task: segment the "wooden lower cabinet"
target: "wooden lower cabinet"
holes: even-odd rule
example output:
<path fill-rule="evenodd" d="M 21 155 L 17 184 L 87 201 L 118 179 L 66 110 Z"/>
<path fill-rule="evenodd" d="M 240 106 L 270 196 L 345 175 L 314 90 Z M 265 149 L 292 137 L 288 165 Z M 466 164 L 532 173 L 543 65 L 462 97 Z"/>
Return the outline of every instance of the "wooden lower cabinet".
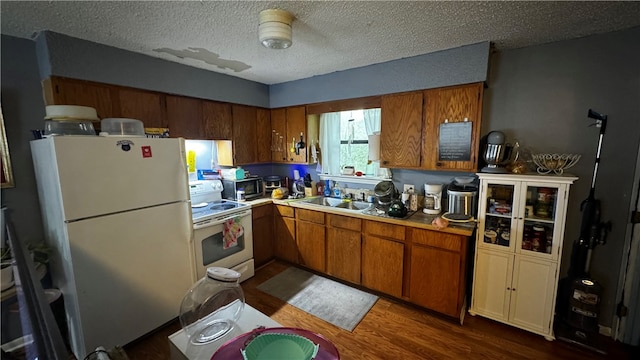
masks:
<path fill-rule="evenodd" d="M 280 259 L 294 263 L 298 263 L 298 250 L 296 242 L 296 222 L 294 216 L 294 209 L 288 206 L 276 205 L 275 208 L 274 218 L 275 244 L 275 255 Z"/>
<path fill-rule="evenodd" d="M 460 316 L 460 312 L 464 304 L 465 276 L 465 257 L 468 238 L 463 236 L 427 230 L 412 228 L 407 228 L 407 240 L 411 242 L 410 260 L 409 267 L 409 289 L 408 293 L 410 301 L 418 305 L 455 317 Z"/>
<path fill-rule="evenodd" d="M 274 213 L 272 203 L 252 208 L 253 247 L 255 267 L 259 267 L 270 261 L 274 256 Z"/>
<path fill-rule="evenodd" d="M 361 229 L 361 219 L 329 214 L 327 216 L 326 241 L 326 270 L 327 274 L 346 281 L 357 284 L 361 284 L 361 260 L 362 252 Z"/>
<path fill-rule="evenodd" d="M 366 220 L 364 226 L 362 248 L 362 285 L 371 289 L 383 292 L 392 296 L 400 298 L 403 292 L 404 252 L 405 249 L 404 238 L 405 227 L 391 224 Z"/>
<path fill-rule="evenodd" d="M 296 209 L 296 241 L 298 249 L 298 258 L 299 264 L 314 270 L 322 272 L 326 272 L 325 259 L 326 254 L 325 245 L 325 212 L 314 211 L 303 209 Z"/>

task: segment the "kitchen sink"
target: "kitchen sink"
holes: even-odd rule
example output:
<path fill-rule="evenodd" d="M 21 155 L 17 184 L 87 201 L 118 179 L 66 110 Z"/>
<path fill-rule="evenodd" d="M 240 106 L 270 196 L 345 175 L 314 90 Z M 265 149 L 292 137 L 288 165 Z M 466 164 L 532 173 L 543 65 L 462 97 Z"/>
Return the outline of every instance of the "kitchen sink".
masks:
<path fill-rule="evenodd" d="M 367 202 L 355 201 L 347 201 L 345 202 L 341 199 L 326 197 L 318 197 L 309 199 L 301 200 L 301 202 L 309 204 L 325 206 L 338 208 L 352 210 L 357 210 L 357 211 L 366 209 L 371 205 Z"/>
<path fill-rule="evenodd" d="M 363 210 L 369 208 L 370 204 L 366 202 L 354 201 L 350 201 L 352 202 L 343 202 L 333 207 L 339 208 L 343 208 L 353 210 Z"/>

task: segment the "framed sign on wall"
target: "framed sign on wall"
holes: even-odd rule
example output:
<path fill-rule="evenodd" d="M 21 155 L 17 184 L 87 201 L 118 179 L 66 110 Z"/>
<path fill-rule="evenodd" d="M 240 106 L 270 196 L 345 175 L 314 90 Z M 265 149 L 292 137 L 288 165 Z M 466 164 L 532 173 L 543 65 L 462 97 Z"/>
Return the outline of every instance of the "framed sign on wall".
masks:
<path fill-rule="evenodd" d="M 14 187 L 14 182 L 9 151 L 8 144 L 5 131 L 4 120 L 1 107 L 0 108 L 0 140 L 1 142 L 0 146 L 1 156 L 1 188 L 7 188 Z"/>

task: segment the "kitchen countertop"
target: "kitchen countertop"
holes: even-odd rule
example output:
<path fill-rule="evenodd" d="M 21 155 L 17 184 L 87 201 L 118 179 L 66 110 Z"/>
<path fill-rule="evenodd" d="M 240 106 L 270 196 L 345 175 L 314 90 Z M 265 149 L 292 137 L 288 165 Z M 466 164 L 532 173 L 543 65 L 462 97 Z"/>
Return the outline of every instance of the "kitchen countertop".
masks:
<path fill-rule="evenodd" d="M 404 219 L 400 219 L 363 214 L 361 210 L 353 210 L 331 207 L 306 203 L 303 201 L 311 198 L 289 199 L 284 199 L 280 200 L 268 198 L 260 198 L 246 201 L 248 204 L 254 207 L 271 203 L 279 205 L 284 205 L 308 210 L 321 211 L 327 213 L 349 216 L 362 219 L 382 222 L 404 226 L 408 226 L 430 230 L 467 236 L 471 236 L 476 226 L 476 222 L 462 223 L 449 222 L 449 227 L 439 229 L 430 224 L 439 215 L 432 215 L 426 214 L 419 210 L 408 218 Z"/>

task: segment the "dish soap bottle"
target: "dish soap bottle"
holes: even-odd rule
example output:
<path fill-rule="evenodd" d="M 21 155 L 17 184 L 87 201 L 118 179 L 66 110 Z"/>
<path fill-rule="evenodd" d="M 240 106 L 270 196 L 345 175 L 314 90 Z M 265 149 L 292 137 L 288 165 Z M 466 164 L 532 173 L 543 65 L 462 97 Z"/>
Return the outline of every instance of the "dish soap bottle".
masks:
<path fill-rule="evenodd" d="M 330 186 L 330 180 L 326 179 L 325 182 L 324 193 L 323 193 L 325 197 L 330 197 L 332 192 L 332 190 Z"/>
<path fill-rule="evenodd" d="M 333 196 L 337 198 L 340 198 L 341 196 L 341 190 L 337 182 L 334 183 L 333 192 Z"/>

